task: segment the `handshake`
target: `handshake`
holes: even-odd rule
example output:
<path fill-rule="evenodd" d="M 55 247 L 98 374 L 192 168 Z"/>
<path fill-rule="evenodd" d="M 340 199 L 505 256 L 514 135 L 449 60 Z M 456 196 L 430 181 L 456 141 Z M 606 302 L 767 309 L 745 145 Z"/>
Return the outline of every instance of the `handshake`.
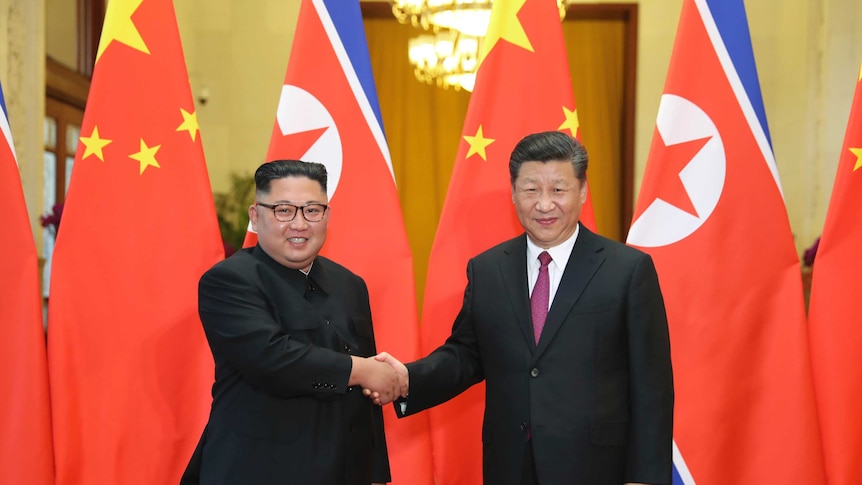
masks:
<path fill-rule="evenodd" d="M 375 356 L 366 358 L 352 356 L 353 365 L 348 384 L 349 386 L 360 385 L 363 389 L 363 394 L 373 400 L 375 404 L 385 405 L 401 397 L 406 397 L 409 389 L 409 378 L 406 366 L 385 351 Z"/>

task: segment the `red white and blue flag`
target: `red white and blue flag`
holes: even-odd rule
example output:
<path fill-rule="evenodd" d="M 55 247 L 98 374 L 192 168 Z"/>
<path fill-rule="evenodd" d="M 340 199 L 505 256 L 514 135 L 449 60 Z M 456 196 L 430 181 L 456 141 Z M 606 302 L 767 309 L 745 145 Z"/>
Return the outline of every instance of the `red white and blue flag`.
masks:
<path fill-rule="evenodd" d="M 4 362 L 0 369 L 0 444 L 0 483 L 25 483 L 39 485 L 54 484 L 54 468 L 47 360 L 38 274 L 37 254 L 26 206 L 4 97 L 0 86 L 0 219 L 4 224 L 4 233 L 0 241 L 0 354 Z"/>
<path fill-rule="evenodd" d="M 406 363 L 419 357 L 418 327 L 412 257 L 404 225 L 389 152 L 383 129 L 359 4 L 358 0 L 302 0 L 290 57 L 278 107 L 267 160 L 298 159 L 323 163 L 328 170 L 328 193 L 331 210 L 327 238 L 322 254 L 344 265 L 362 277 L 368 286 L 378 350 L 388 352 Z M 427 416 L 395 423 L 395 413 L 385 413 L 387 439 L 393 483 L 428 485 L 433 484 Z M 245 245 L 254 244 L 257 235 L 250 233 Z"/>
<path fill-rule="evenodd" d="M 652 143 L 628 243 L 649 252 L 655 261 L 668 312 L 675 383 L 674 483 L 687 485 L 791 483 L 819 484 L 825 481 L 813 390 L 800 271 L 773 154 L 742 0 L 684 0 L 678 30 Z"/>

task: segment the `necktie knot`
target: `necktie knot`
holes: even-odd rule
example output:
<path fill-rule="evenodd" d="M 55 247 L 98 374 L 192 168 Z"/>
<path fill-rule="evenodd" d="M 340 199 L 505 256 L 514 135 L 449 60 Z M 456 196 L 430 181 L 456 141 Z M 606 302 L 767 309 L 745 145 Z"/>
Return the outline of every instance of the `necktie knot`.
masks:
<path fill-rule="evenodd" d="M 542 267 L 547 267 L 552 260 L 552 259 L 551 255 L 546 251 L 541 252 L 538 257 Z"/>

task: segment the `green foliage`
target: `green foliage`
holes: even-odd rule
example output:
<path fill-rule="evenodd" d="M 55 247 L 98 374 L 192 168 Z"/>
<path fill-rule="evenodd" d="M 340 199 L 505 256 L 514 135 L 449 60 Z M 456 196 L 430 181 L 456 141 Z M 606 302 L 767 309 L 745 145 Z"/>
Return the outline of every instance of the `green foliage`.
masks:
<path fill-rule="evenodd" d="M 247 231 L 248 223 L 248 208 L 254 201 L 255 184 L 253 175 L 242 175 L 230 173 L 231 187 L 228 193 L 214 193 L 214 198 L 219 226 L 223 240 L 234 249 L 241 248 Z"/>

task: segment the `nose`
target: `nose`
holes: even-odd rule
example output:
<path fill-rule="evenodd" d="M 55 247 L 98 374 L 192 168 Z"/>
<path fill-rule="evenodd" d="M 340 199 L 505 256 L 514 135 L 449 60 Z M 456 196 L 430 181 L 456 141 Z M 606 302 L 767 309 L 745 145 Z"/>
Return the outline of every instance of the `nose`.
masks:
<path fill-rule="evenodd" d="M 308 227 L 308 223 L 301 212 L 299 210 L 296 215 L 293 220 L 292 220 L 287 223 L 289 228 L 293 230 L 302 230 Z"/>
<path fill-rule="evenodd" d="M 536 210 L 543 212 L 547 212 L 553 209 L 554 205 L 553 199 L 551 196 L 551 194 L 543 190 L 539 195 L 539 196 L 536 202 Z"/>

